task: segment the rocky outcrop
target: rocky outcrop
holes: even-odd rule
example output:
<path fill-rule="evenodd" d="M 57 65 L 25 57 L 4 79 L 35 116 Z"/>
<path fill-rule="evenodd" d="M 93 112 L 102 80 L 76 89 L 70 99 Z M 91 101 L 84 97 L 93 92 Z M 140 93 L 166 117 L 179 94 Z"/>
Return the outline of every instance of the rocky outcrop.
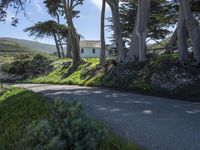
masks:
<path fill-rule="evenodd" d="M 200 74 L 198 75 L 190 72 L 186 69 L 181 69 L 175 66 L 169 70 L 165 72 L 155 73 L 152 75 L 151 79 L 151 83 L 154 87 L 163 88 L 167 89 L 172 90 L 176 88 L 180 88 L 186 86 L 193 85 L 199 83 L 200 83 Z"/>

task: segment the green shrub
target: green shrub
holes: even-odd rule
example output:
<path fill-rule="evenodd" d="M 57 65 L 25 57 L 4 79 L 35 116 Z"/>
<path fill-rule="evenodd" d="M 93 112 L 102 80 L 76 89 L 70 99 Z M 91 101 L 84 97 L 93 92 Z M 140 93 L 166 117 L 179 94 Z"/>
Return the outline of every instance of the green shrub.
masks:
<path fill-rule="evenodd" d="M 164 54 L 166 55 L 162 55 L 157 57 L 153 59 L 150 63 L 152 70 L 152 71 L 159 72 L 165 72 L 169 70 L 174 64 L 175 66 L 175 63 L 178 59 L 178 55 L 176 54 Z"/>
<path fill-rule="evenodd" d="M 106 129 L 105 129 L 103 125 L 91 120 L 85 116 L 82 107 L 79 103 L 71 103 L 73 104 L 65 103 L 60 101 L 56 101 L 54 105 L 45 97 L 23 89 L 16 88 L 12 88 L 4 93 L 0 93 L 0 150 L 66 150 L 112 150 L 112 149 L 119 150 L 139 150 L 138 146 L 123 139 L 115 135 Z"/>
<path fill-rule="evenodd" d="M 22 141 L 23 145 L 27 145 L 31 146 L 35 150 L 39 149 L 40 150 L 63 150 L 67 149 L 72 150 L 95 150 L 99 147 L 102 142 L 104 133 L 103 129 L 97 128 L 96 124 L 85 116 L 82 108 L 79 103 L 74 103 L 70 104 L 59 101 L 56 101 L 51 118 L 52 119 L 47 119 L 35 122 L 34 122 L 26 128 L 26 133 Z"/>
<path fill-rule="evenodd" d="M 18 54 L 20 55 L 16 55 L 14 59 L 16 60 L 20 60 L 29 59 L 31 58 L 30 54 Z"/>
<path fill-rule="evenodd" d="M 12 74 L 16 74 L 20 75 L 24 73 L 25 71 L 25 67 L 24 67 L 27 61 L 16 61 L 9 63 L 5 63 L 2 67 L 2 71 L 8 73 Z"/>
<path fill-rule="evenodd" d="M 42 62 L 46 60 L 48 60 L 46 56 L 45 58 L 45 56 L 41 54 L 37 54 L 33 57 L 33 61 L 37 61 L 35 62 L 40 61 L 41 62 L 42 60 Z"/>
<path fill-rule="evenodd" d="M 133 84 L 131 85 L 132 89 L 139 90 L 146 92 L 148 92 L 152 90 L 152 89 L 151 85 L 146 82 L 143 80 L 135 80 Z"/>
<path fill-rule="evenodd" d="M 38 150 L 97 150 L 112 150 L 110 149 L 119 150 L 141 150 L 138 146 L 130 142 L 128 142 L 120 137 L 105 129 L 103 125 L 89 119 L 84 115 L 82 107 L 79 103 L 73 103 L 71 104 L 60 101 L 56 101 L 55 105 L 54 110 L 50 119 L 46 119 L 39 121 L 35 121 L 26 128 L 26 133 L 21 141 L 17 143 L 16 147 L 22 148 L 22 150 L 25 145 L 25 149 Z"/>
<path fill-rule="evenodd" d="M 2 71 L 10 74 L 23 75 L 26 77 L 35 76 L 39 75 L 44 74 L 51 71 L 52 67 L 51 67 L 48 65 L 52 62 L 44 56 L 40 54 L 36 54 L 32 59 L 21 60 L 11 61 L 13 62 L 3 64 L 2 69 Z"/>

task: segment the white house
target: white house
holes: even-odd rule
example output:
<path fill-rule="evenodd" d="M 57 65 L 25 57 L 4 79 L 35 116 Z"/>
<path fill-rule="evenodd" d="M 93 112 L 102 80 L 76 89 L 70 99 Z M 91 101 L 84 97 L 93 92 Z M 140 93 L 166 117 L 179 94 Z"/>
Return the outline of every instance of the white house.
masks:
<path fill-rule="evenodd" d="M 82 58 L 99 58 L 100 56 L 101 47 L 101 43 L 100 41 L 88 40 L 84 40 L 80 41 L 80 53 Z"/>
<path fill-rule="evenodd" d="M 101 42 L 96 40 L 84 40 L 80 41 L 80 54 L 82 58 L 100 58 L 101 46 Z M 116 55 L 115 45 L 113 44 L 109 45 L 107 45 L 106 48 L 106 56 L 109 57 L 115 57 Z"/>

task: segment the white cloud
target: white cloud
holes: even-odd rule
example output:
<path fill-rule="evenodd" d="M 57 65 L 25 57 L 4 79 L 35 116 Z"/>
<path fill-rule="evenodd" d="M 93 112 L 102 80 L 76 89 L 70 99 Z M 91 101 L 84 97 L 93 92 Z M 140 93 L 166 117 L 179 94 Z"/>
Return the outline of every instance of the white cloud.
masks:
<path fill-rule="evenodd" d="M 91 0 L 91 1 L 95 6 L 96 4 L 96 6 L 100 11 L 102 7 L 102 0 Z M 109 7 L 107 3 L 106 4 L 106 11 L 110 10 L 109 9 Z"/>
<path fill-rule="evenodd" d="M 42 11 L 41 0 L 34 0 L 34 5 L 36 9 L 37 12 L 41 13 Z"/>
<path fill-rule="evenodd" d="M 100 10 L 102 5 L 102 0 L 91 0 L 93 4 L 95 4 Z"/>

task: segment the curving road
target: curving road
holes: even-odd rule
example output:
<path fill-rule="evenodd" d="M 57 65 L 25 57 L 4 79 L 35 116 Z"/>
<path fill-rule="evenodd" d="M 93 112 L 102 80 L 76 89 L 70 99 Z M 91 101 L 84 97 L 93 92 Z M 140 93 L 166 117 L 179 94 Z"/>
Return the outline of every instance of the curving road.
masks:
<path fill-rule="evenodd" d="M 35 92 L 41 93 L 51 98 L 55 98 L 59 97 L 64 100 L 69 101 L 78 100 L 83 104 L 86 111 L 88 115 L 102 121 L 115 132 L 128 139 L 132 140 L 141 145 L 149 149 L 154 150 L 200 150 L 200 103 L 196 103 L 173 100 L 162 98 L 153 97 L 134 94 L 106 89 L 101 88 L 87 87 L 72 86 L 62 85 L 28 84 L 20 84 L 14 86 L 22 87 L 26 88 Z"/>

